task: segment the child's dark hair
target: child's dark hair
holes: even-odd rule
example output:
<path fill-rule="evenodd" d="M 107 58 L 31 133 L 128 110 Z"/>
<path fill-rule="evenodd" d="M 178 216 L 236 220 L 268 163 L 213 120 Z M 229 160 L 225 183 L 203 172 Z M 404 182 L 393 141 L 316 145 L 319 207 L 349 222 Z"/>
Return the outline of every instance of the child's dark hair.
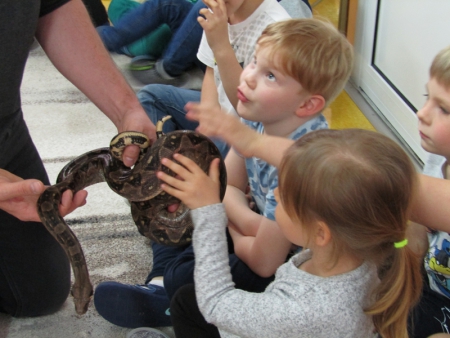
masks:
<path fill-rule="evenodd" d="M 394 141 L 378 133 L 359 129 L 347 129 L 345 130 L 322 130 L 306 134 L 287 150 L 280 168 L 279 179 L 280 197 L 287 213 L 294 221 L 298 221 L 306 227 L 316 221 L 322 221 L 329 227 L 334 245 L 334 253 L 345 252 L 376 264 L 381 282 L 377 285 L 372 294 L 373 304 L 365 310 L 368 315 L 372 315 L 377 332 L 383 337 L 394 338 L 407 337 L 407 320 L 411 307 L 419 300 L 422 284 L 422 279 L 420 271 L 421 261 L 408 246 L 397 248 L 393 245 L 405 239 L 411 204 L 416 188 L 416 175 L 415 168 L 406 154 Z"/>

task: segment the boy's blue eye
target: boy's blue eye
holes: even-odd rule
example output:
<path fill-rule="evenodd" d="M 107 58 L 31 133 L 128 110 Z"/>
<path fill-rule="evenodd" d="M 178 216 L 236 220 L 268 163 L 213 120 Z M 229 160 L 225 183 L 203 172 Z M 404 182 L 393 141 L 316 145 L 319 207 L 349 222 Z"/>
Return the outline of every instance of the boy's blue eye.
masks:
<path fill-rule="evenodd" d="M 268 72 L 267 77 L 270 81 L 275 81 L 276 80 L 275 76 L 271 73 L 269 73 Z"/>

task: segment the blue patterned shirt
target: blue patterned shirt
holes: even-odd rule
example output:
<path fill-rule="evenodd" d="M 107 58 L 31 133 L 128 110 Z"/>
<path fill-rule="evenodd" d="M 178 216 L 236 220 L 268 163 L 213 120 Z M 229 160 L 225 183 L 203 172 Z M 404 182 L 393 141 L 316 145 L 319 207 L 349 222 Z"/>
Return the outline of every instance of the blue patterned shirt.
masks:
<path fill-rule="evenodd" d="M 277 168 L 258 158 L 253 157 L 245 159 L 247 173 L 249 181 L 252 198 L 253 198 L 261 214 L 271 220 L 275 220 L 275 209 L 277 204 L 274 195 L 274 190 L 278 185 L 278 172 Z M 290 134 L 288 138 L 292 140 L 296 140 L 307 133 L 316 130 L 327 129 L 328 125 L 324 116 L 321 114 L 316 117 L 303 124 Z M 241 119 L 243 123 L 261 134 L 264 132 L 264 126 L 259 122 L 253 122 Z"/>

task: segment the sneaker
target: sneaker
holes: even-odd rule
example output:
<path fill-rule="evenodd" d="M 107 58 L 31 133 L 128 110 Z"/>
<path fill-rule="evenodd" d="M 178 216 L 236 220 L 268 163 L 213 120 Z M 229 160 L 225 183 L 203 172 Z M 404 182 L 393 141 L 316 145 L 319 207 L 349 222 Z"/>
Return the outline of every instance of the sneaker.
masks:
<path fill-rule="evenodd" d="M 143 71 L 152 69 L 155 67 L 156 59 L 155 59 L 149 55 L 140 55 L 133 58 L 132 59 L 129 66 L 130 71 Z"/>
<path fill-rule="evenodd" d="M 151 328 L 146 327 L 142 327 L 133 330 L 128 333 L 126 337 L 129 338 L 171 338 L 159 330 L 158 330 Z"/>
<path fill-rule="evenodd" d="M 118 326 L 130 328 L 171 326 L 170 313 L 169 309 L 170 301 L 164 288 L 160 286 L 150 284 L 144 285 L 135 285 L 123 284 L 115 282 L 104 282 L 99 284 L 95 290 L 94 297 L 94 302 L 97 312 L 106 320 Z"/>
<path fill-rule="evenodd" d="M 171 85 L 177 87 L 181 87 L 188 82 L 189 76 L 187 73 L 183 73 L 181 76 L 173 77 L 166 73 L 163 68 L 161 62 L 154 63 L 153 67 L 148 67 L 148 69 L 137 69 L 133 58 L 130 67 L 131 75 L 137 80 L 145 85 L 150 84 L 158 84 Z M 143 62 L 142 58 L 139 62 Z"/>

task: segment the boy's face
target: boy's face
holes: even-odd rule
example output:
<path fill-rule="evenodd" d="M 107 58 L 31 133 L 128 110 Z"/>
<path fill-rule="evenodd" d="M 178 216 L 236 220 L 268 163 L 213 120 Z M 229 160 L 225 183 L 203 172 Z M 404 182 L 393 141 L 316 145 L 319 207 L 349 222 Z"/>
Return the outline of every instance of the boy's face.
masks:
<path fill-rule="evenodd" d="M 433 78 L 431 78 L 427 85 L 428 97 L 424 107 L 417 112 L 417 114 L 419 121 L 419 131 L 421 139 L 421 145 L 426 151 L 440 155 L 450 159 L 450 88 L 446 88 L 441 85 Z"/>
<path fill-rule="evenodd" d="M 267 47 L 261 48 L 257 46 L 254 59 L 243 71 L 240 78 L 240 84 L 238 88 L 238 98 L 237 111 L 240 116 L 248 120 L 261 122 L 265 124 L 276 123 L 282 120 L 296 117 L 295 112 L 304 102 L 307 96 L 299 82 L 290 76 L 286 75 L 282 72 L 280 67 L 277 67 L 278 62 L 276 54 L 272 61 L 269 57 L 270 48 Z"/>

